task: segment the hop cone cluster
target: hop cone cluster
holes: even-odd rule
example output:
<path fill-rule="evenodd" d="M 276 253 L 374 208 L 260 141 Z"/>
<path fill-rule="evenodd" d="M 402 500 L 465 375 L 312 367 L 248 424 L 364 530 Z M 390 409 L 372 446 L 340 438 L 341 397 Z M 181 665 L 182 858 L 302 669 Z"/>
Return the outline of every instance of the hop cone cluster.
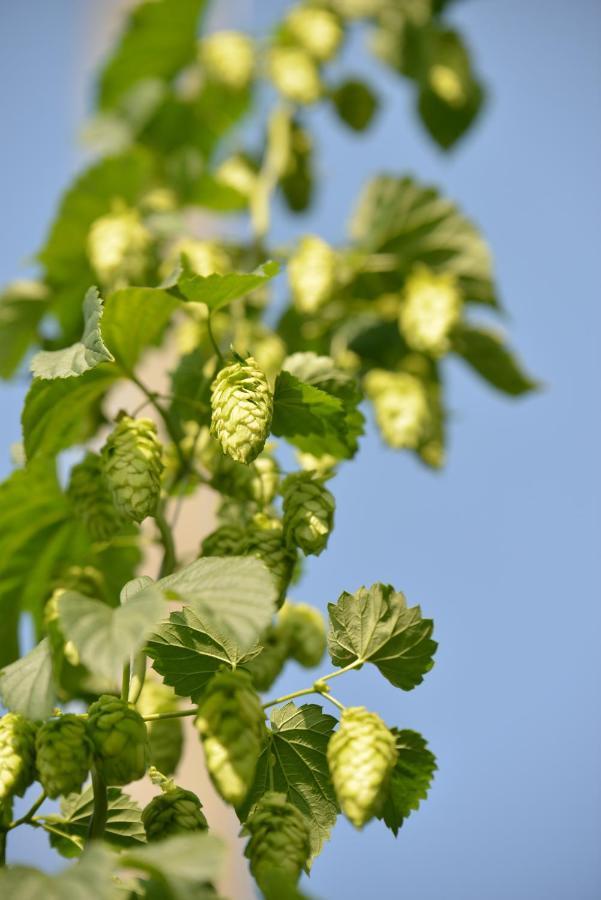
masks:
<path fill-rule="evenodd" d="M 343 812 L 356 828 L 361 828 L 378 812 L 384 797 L 390 775 L 395 765 L 398 753 L 394 736 L 379 716 L 362 707 L 348 707 L 342 713 L 338 730 L 331 737 L 328 744 L 327 755 L 330 772 L 338 800 Z"/>
<path fill-rule="evenodd" d="M 8 713 L 0 719 L 0 806 L 15 795 L 22 796 L 36 777 L 35 763 L 35 745 L 36 729 L 33 723 L 17 713 Z"/>
<path fill-rule="evenodd" d="M 303 666 L 309 668 L 317 666 L 320 662 L 325 651 L 327 638 L 323 616 L 317 609 L 307 604 L 292 604 L 287 601 L 279 612 L 280 627 L 285 630 L 289 655 Z"/>
<path fill-rule="evenodd" d="M 289 262 L 288 273 L 292 293 L 295 305 L 302 313 L 312 314 L 318 311 L 329 299 L 335 286 L 337 267 L 337 257 L 335 251 L 325 242 L 317 236 L 307 235 L 299 241 L 298 246 Z"/>
<path fill-rule="evenodd" d="M 111 695 L 102 695 L 88 709 L 88 731 L 93 743 L 95 755 L 101 760 L 108 785 L 125 785 L 144 776 L 148 763 L 149 749 L 146 727 L 143 718 L 124 701 Z"/>
<path fill-rule="evenodd" d="M 250 676 L 244 671 L 221 671 L 213 677 L 200 703 L 195 723 L 202 740 L 208 769 L 214 784 L 225 801 L 238 806 L 244 799 L 251 785 L 261 751 L 265 730 L 264 713 L 257 695 L 253 688 Z"/>
<path fill-rule="evenodd" d="M 66 714 L 55 719 L 49 719 L 39 728 L 36 738 L 36 763 L 40 781 L 49 797 L 54 798 L 81 791 L 82 786 L 88 774 L 92 759 L 92 745 L 88 737 L 85 721 L 76 715 Z"/>
<path fill-rule="evenodd" d="M 236 461 L 248 464 L 256 458 L 263 449 L 270 429 L 273 406 L 273 397 L 266 377 L 253 358 L 249 357 L 244 361 L 238 361 L 220 370 L 211 387 L 211 407 L 212 411 L 211 432 L 217 439 L 224 453 Z"/>
<path fill-rule="evenodd" d="M 207 821 L 202 810 L 202 804 L 195 794 L 178 786 L 174 786 L 151 800 L 142 812 L 142 820 L 148 841 L 155 841 L 183 833 L 206 830 L 208 826 Z"/>
<path fill-rule="evenodd" d="M 139 523 L 148 516 L 155 514 L 160 493 L 161 475 L 163 467 L 161 458 L 162 450 L 154 423 L 148 419 L 134 419 L 125 415 L 120 418 L 113 431 L 109 436 L 102 452 L 105 475 L 113 496 L 114 505 L 127 518 Z"/>
<path fill-rule="evenodd" d="M 377 423 L 383 438 L 388 445 L 396 449 L 408 448 L 413 449 L 418 446 L 428 426 L 430 417 L 427 394 L 421 381 L 412 374 L 405 372 L 390 372 L 374 369 L 363 379 L 366 392 L 373 404 Z"/>
<path fill-rule="evenodd" d="M 83 460 L 71 470 L 68 492 L 76 515 L 83 523 L 93 541 L 107 541 L 120 531 L 124 522 L 115 507 L 107 482 L 106 484 L 101 456 L 91 452 L 86 454 Z"/>
<path fill-rule="evenodd" d="M 156 720 L 147 724 L 149 744 L 149 762 L 165 775 L 170 775 L 174 773 L 179 763 L 183 748 L 183 726 L 180 718 L 169 718 Z M 142 716 L 175 712 L 178 708 L 177 698 L 172 688 L 156 679 L 146 677 L 142 691 L 136 705 L 138 710 Z"/>
<path fill-rule="evenodd" d="M 449 334 L 460 318 L 462 309 L 462 299 L 454 275 L 444 274 L 437 275 L 424 266 L 418 266 L 412 272 L 407 280 L 399 312 L 399 327 L 404 338 L 410 347 L 438 357 L 449 350 Z"/>
<path fill-rule="evenodd" d="M 308 821 L 296 807 L 288 801 L 284 794 L 275 792 L 266 792 L 259 801 L 255 809 L 245 824 L 243 832 L 251 836 L 244 851 L 250 862 L 251 871 L 260 887 L 276 870 L 293 881 L 297 881 L 310 855 L 310 833 Z"/>
<path fill-rule="evenodd" d="M 288 546 L 297 546 L 307 555 L 318 555 L 325 549 L 329 535 L 333 527 L 335 501 L 330 491 L 309 472 L 304 472 L 289 477 L 284 484 L 283 492 L 284 530 L 285 540 Z"/>

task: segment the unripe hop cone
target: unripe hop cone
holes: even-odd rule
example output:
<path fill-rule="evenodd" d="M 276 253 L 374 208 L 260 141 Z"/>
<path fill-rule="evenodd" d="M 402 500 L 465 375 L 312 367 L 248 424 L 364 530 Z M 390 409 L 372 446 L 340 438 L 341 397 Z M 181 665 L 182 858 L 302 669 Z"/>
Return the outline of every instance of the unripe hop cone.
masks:
<path fill-rule="evenodd" d="M 201 550 L 202 556 L 241 556 L 245 554 L 245 533 L 244 529 L 235 524 L 226 524 L 219 527 L 204 539 L 201 546 Z"/>
<path fill-rule="evenodd" d="M 307 555 L 319 555 L 326 547 L 329 535 L 333 527 L 335 504 L 334 498 L 328 489 L 308 472 L 303 472 L 289 477 L 284 483 L 283 492 L 283 520 L 285 540 L 288 546 L 297 546 Z"/>
<path fill-rule="evenodd" d="M 70 714 L 66 714 L 57 718 L 46 721 L 38 730 L 36 738 L 36 763 L 40 781 L 49 797 L 53 798 L 79 792 L 89 772 L 92 760 L 92 745 L 87 733 L 85 721 L 80 717 Z"/>
<path fill-rule="evenodd" d="M 211 387 L 211 434 L 217 438 L 224 453 L 236 461 L 248 464 L 254 460 L 263 449 L 270 429 L 273 407 L 273 397 L 266 377 L 251 356 L 244 360 L 238 359 L 232 364 L 220 370 Z"/>
<path fill-rule="evenodd" d="M 280 611 L 279 616 L 281 627 L 287 633 L 288 651 L 290 656 L 305 667 L 310 668 L 317 666 L 321 661 L 326 648 L 327 638 L 323 617 L 317 609 L 307 604 L 293 604 L 286 602 Z"/>
<path fill-rule="evenodd" d="M 0 805 L 15 795 L 22 796 L 35 778 L 35 744 L 36 728 L 33 723 L 17 713 L 8 713 L 0 719 Z"/>
<path fill-rule="evenodd" d="M 242 833 L 251 835 L 244 853 L 250 861 L 250 870 L 261 887 L 276 870 L 296 883 L 310 855 L 310 831 L 308 821 L 296 807 L 288 801 L 285 794 L 274 792 L 267 792 L 259 801 L 255 809 L 243 827 Z"/>
<path fill-rule="evenodd" d="M 249 672 L 256 690 L 261 692 L 266 691 L 270 688 L 282 670 L 289 653 L 288 635 L 279 622 L 275 625 L 271 625 L 261 640 L 263 647 L 260 653 L 245 665 L 245 670 Z"/>
<path fill-rule="evenodd" d="M 202 811 L 202 804 L 194 793 L 179 787 L 175 786 L 152 799 L 142 812 L 142 820 L 148 841 L 154 841 L 180 834 L 206 830 L 209 825 Z"/>
<path fill-rule="evenodd" d="M 127 518 L 139 523 L 155 513 L 160 495 L 161 474 L 163 469 L 162 450 L 154 423 L 148 419 L 135 419 L 123 414 L 108 438 L 102 452 L 104 470 L 114 503 L 119 512 Z"/>
<path fill-rule="evenodd" d="M 363 707 L 349 707 L 342 712 L 339 729 L 329 739 L 327 755 L 330 772 L 337 797 L 343 812 L 355 827 L 362 828 L 379 810 L 384 798 L 390 775 L 395 765 L 398 753 L 394 736 L 379 716 Z"/>
<path fill-rule="evenodd" d="M 83 460 L 71 470 L 68 492 L 76 515 L 84 524 L 92 541 L 107 541 L 121 531 L 124 523 L 115 506 L 104 473 L 102 459 L 98 454 L 87 453 Z"/>
<path fill-rule="evenodd" d="M 149 747 L 146 726 L 141 716 L 124 701 L 111 695 L 102 695 L 88 709 L 88 732 L 94 746 L 95 755 L 100 759 L 108 785 L 124 785 L 142 778 L 148 765 Z"/>
<path fill-rule="evenodd" d="M 279 594 L 278 606 L 284 602 L 286 592 L 292 578 L 297 559 L 295 548 L 290 548 L 285 545 L 283 532 L 281 523 L 276 519 L 259 513 L 254 518 L 245 535 L 244 555 L 251 555 L 261 560 L 271 572 Z"/>
<path fill-rule="evenodd" d="M 215 786 L 225 801 L 235 806 L 243 801 L 253 780 L 265 733 L 265 715 L 248 673 L 239 670 L 218 672 L 212 679 L 200 703 L 195 724 L 202 739 L 208 771 Z"/>
<path fill-rule="evenodd" d="M 172 775 L 176 770 L 181 758 L 183 747 L 183 728 L 181 719 L 173 717 L 152 721 L 147 724 L 150 751 L 149 752 L 150 763 L 165 775 Z M 143 688 L 136 705 L 138 710 L 142 716 L 176 712 L 178 708 L 177 698 L 172 688 L 157 680 L 147 676 L 144 682 Z"/>

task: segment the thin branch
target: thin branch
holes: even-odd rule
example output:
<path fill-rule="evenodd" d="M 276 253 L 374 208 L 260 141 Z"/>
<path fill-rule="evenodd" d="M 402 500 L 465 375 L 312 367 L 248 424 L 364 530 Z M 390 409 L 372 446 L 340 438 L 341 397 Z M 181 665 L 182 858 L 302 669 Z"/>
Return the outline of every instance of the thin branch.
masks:
<path fill-rule="evenodd" d="M 28 811 L 20 818 L 10 823 L 7 830 L 10 830 L 24 824 L 29 824 L 35 814 L 47 798 L 46 792 L 42 790 L 42 792 Z"/>
<path fill-rule="evenodd" d="M 151 714 L 142 717 L 145 722 L 149 722 L 161 720 L 191 716 L 197 714 L 199 708 L 195 707 L 191 709 L 181 710 L 172 712 Z"/>

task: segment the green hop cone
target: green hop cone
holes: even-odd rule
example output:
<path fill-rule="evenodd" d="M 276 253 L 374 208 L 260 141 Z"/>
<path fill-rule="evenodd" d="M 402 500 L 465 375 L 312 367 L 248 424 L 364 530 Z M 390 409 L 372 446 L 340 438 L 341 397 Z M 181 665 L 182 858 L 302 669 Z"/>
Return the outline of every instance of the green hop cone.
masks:
<path fill-rule="evenodd" d="M 244 529 L 234 524 L 226 524 L 219 527 L 204 539 L 201 546 L 201 555 L 205 557 L 210 556 L 229 556 L 244 555 L 245 549 L 245 533 Z"/>
<path fill-rule="evenodd" d="M 333 527 L 335 503 L 334 498 L 327 488 L 309 472 L 303 472 L 287 477 L 283 487 L 283 521 L 285 542 L 290 547 L 298 546 L 306 555 L 319 555 L 326 547 L 329 535 Z"/>
<path fill-rule="evenodd" d="M 251 872 L 260 886 L 273 876 L 274 871 L 281 873 L 284 877 L 296 882 L 310 855 L 310 831 L 308 821 L 298 809 L 288 801 L 285 794 L 270 791 L 264 794 L 244 825 L 243 833 L 251 835 L 244 853 L 250 861 Z"/>
<path fill-rule="evenodd" d="M 41 784 L 50 798 L 54 798 L 80 792 L 91 766 L 92 758 L 92 745 L 87 733 L 85 721 L 81 717 L 71 714 L 66 714 L 57 718 L 48 720 L 39 728 L 36 738 L 36 764 Z"/>
<path fill-rule="evenodd" d="M 273 500 L 277 492 L 279 485 L 279 470 L 277 462 L 272 456 L 265 452 L 255 460 L 251 467 L 251 478 L 249 486 L 251 498 L 258 504 L 264 507 L 269 505 Z"/>
<path fill-rule="evenodd" d="M 365 390 L 374 407 L 376 421 L 384 441 L 394 449 L 414 449 L 418 447 L 430 424 L 430 414 L 427 395 L 423 382 L 418 378 L 407 372 L 390 372 L 373 368 L 364 379 Z"/>
<path fill-rule="evenodd" d="M 206 830 L 208 826 L 207 821 L 202 810 L 202 805 L 196 794 L 175 785 L 163 793 L 153 798 L 144 809 L 142 813 L 142 822 L 149 842 L 160 840 L 180 834 Z"/>
<path fill-rule="evenodd" d="M 121 699 L 110 695 L 102 695 L 88 709 L 88 732 L 92 740 L 95 755 L 101 762 L 108 785 L 125 785 L 144 776 L 148 763 L 149 745 L 146 726 L 140 714 Z"/>
<path fill-rule="evenodd" d="M 248 464 L 254 460 L 263 449 L 270 429 L 273 406 L 273 397 L 266 377 L 251 356 L 244 360 L 239 360 L 224 368 L 218 373 L 211 386 L 211 434 L 216 437 L 224 453 L 236 461 Z"/>
<path fill-rule="evenodd" d="M 244 800 L 253 780 L 265 733 L 265 716 L 258 697 L 252 685 L 250 676 L 244 671 L 224 671 L 219 672 L 212 678 L 199 706 L 195 725 L 202 739 L 208 771 L 216 788 L 225 801 L 237 806 Z"/>
<path fill-rule="evenodd" d="M 348 707 L 342 714 L 339 727 L 329 740 L 327 754 L 329 769 L 341 809 L 355 827 L 362 828 L 379 810 L 384 798 L 389 778 L 396 762 L 398 753 L 394 736 L 379 716 L 363 707 Z"/>
<path fill-rule="evenodd" d="M 257 691 L 263 692 L 268 690 L 282 671 L 289 652 L 287 632 L 278 624 L 270 626 L 261 639 L 263 647 L 260 653 L 245 665 L 245 669 L 250 673 L 254 685 Z"/>
<path fill-rule="evenodd" d="M 279 520 L 258 513 L 246 531 L 245 542 L 245 555 L 252 555 L 264 562 L 274 578 L 279 594 L 279 606 L 284 602 L 286 592 L 292 578 L 296 562 L 296 553 L 285 545 L 282 526 Z"/>
<path fill-rule="evenodd" d="M 105 475 L 112 494 L 114 503 L 118 510 L 129 519 L 139 523 L 156 512 L 160 493 L 161 475 L 163 469 L 162 450 L 154 423 L 148 419 L 135 419 L 123 414 L 108 438 L 102 452 Z"/>
<path fill-rule="evenodd" d="M 171 775 L 175 772 L 180 761 L 183 749 L 183 728 L 181 718 L 172 718 L 160 719 L 147 723 L 149 743 L 149 753 L 150 763 L 165 775 Z M 147 676 L 141 693 L 136 705 L 140 715 L 145 716 L 159 713 L 163 714 L 175 712 L 179 709 L 176 694 L 171 687 L 157 680 Z"/>
<path fill-rule="evenodd" d="M 323 616 L 317 609 L 307 604 L 293 604 L 286 602 L 280 611 L 281 628 L 286 630 L 289 650 L 289 655 L 303 666 L 309 668 L 315 667 L 321 662 L 327 643 L 326 631 Z"/>
<path fill-rule="evenodd" d="M 71 471 L 68 492 L 76 517 L 82 521 L 92 540 L 100 542 L 109 540 L 122 530 L 124 522 L 114 505 L 110 490 L 106 481 L 101 457 L 94 453 L 87 453 L 82 462 L 73 467 Z"/>
<path fill-rule="evenodd" d="M 0 802 L 4 805 L 14 795 L 22 796 L 36 777 L 35 762 L 35 744 L 36 728 L 34 723 L 17 713 L 8 713 L 0 718 Z"/>

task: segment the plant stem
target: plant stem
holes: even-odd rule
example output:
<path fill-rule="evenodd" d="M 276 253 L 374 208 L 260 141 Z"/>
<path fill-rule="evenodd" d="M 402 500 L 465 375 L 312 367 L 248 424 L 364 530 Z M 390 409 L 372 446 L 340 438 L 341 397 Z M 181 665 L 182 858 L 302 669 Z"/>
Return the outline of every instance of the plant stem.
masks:
<path fill-rule="evenodd" d="M 23 824 L 29 824 L 35 814 L 47 798 L 46 792 L 42 790 L 42 792 L 28 811 L 20 818 L 10 823 L 7 830 L 11 830 Z"/>
<path fill-rule="evenodd" d="M 318 681 L 327 681 L 344 674 L 347 672 L 359 667 L 365 664 L 363 660 L 358 659 L 344 667 L 340 669 L 335 670 L 318 679 Z"/>
<path fill-rule="evenodd" d="M 165 517 L 162 506 L 159 507 L 155 515 L 155 520 L 160 533 L 161 539 L 164 549 L 164 553 L 159 574 L 160 578 L 172 573 L 176 565 L 176 558 L 174 541 L 171 529 Z"/>
<path fill-rule="evenodd" d="M 146 655 L 142 650 L 134 656 L 134 661 L 133 665 L 129 691 L 128 700 L 131 704 L 135 704 L 138 700 L 142 691 L 146 675 Z"/>
<path fill-rule="evenodd" d="M 179 436 L 167 411 L 157 400 L 157 395 L 148 388 L 138 377 L 135 373 L 121 366 L 122 370 L 127 378 L 133 382 L 142 392 L 146 397 L 148 401 L 154 408 L 164 422 L 167 431 L 175 447 L 179 459 L 180 465 L 184 466 L 186 461 L 179 442 Z"/>
<path fill-rule="evenodd" d="M 340 710 L 344 711 L 345 707 L 342 703 L 330 694 L 329 691 L 320 692 L 323 697 L 330 702 Z"/>
<path fill-rule="evenodd" d="M 0 867 L 4 867 L 6 864 L 6 853 L 7 831 L 3 827 L 0 831 Z"/>
<path fill-rule="evenodd" d="M 153 721 L 197 715 L 198 710 L 196 706 L 195 708 L 165 713 L 156 713 L 147 715 L 142 717 L 145 722 Z"/>
<path fill-rule="evenodd" d="M 317 690 L 313 684 L 311 687 L 306 688 L 278 697 L 263 704 L 263 708 L 266 709 L 271 706 L 280 704 L 299 697 L 314 693 L 322 693 L 321 691 Z"/>
<path fill-rule="evenodd" d="M 309 687 L 288 694 L 269 701 L 263 704 L 264 709 L 299 697 L 314 693 L 319 694 L 332 700 L 333 703 L 341 708 L 345 707 L 338 701 L 333 700 L 329 695 L 327 685 L 322 685 L 322 683 L 337 677 L 362 665 L 363 660 L 357 660 L 347 666 L 329 673 L 319 678 Z"/>
<path fill-rule="evenodd" d="M 88 841 L 99 839 L 103 837 L 107 819 L 108 807 L 107 786 L 102 768 L 95 762 L 92 767 L 92 782 L 94 798 L 94 809 L 90 820 L 87 837 Z"/>
<path fill-rule="evenodd" d="M 207 319 L 207 329 L 209 338 L 215 352 L 220 362 L 223 362 L 223 356 L 221 351 L 216 341 L 212 327 L 212 313 L 209 309 L 209 313 Z"/>
<path fill-rule="evenodd" d="M 127 702 L 129 694 L 130 681 L 131 673 L 131 664 L 129 660 L 123 667 L 122 680 L 121 695 L 121 699 Z"/>

